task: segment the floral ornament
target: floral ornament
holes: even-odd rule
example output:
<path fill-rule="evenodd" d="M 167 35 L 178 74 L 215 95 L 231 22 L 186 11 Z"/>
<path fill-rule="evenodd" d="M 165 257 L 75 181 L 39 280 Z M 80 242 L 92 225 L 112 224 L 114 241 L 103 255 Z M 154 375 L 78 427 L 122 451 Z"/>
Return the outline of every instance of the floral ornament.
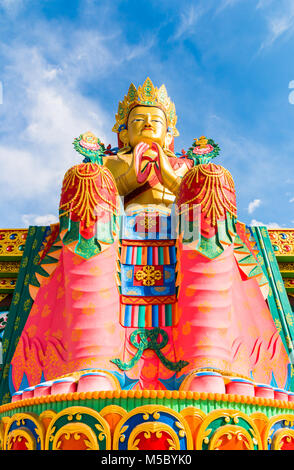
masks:
<path fill-rule="evenodd" d="M 89 162 L 101 164 L 102 166 L 103 161 L 103 157 L 105 153 L 105 146 L 94 134 L 90 132 L 85 132 L 87 133 L 82 134 L 77 138 L 75 138 L 73 143 L 75 150 L 84 156 L 86 158 L 82 161 L 85 163 Z"/>
<path fill-rule="evenodd" d="M 211 139 L 206 138 L 204 135 L 199 138 L 194 139 L 194 142 L 187 152 L 187 157 L 193 159 L 195 165 L 209 163 L 211 159 L 215 158 L 219 154 L 220 150 L 219 146 Z"/>

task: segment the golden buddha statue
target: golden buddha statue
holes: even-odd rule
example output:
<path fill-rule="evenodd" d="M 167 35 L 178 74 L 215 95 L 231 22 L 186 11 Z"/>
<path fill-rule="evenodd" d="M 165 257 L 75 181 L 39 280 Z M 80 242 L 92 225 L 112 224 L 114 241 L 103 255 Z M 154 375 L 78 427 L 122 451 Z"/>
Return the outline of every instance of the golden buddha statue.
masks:
<path fill-rule="evenodd" d="M 154 86 L 148 77 L 142 86 L 137 89 L 131 84 L 128 93 L 119 105 L 116 121 L 113 131 L 117 133 L 120 149 L 117 156 L 110 156 L 104 160 L 104 164 L 113 174 L 120 195 L 125 197 L 125 208 L 131 203 L 146 204 L 159 204 L 168 205 L 174 202 L 182 177 L 189 168 L 187 161 L 179 162 L 172 150 L 174 137 L 179 135 L 176 126 L 177 117 L 175 113 L 175 107 L 168 96 L 164 84 L 159 89 Z"/>
<path fill-rule="evenodd" d="M 268 283 L 247 236 L 245 225 L 238 221 L 233 177 L 226 169 L 210 161 L 219 154 L 219 147 L 213 140 L 202 136 L 183 155 L 174 154 L 174 138 L 178 136 L 176 112 L 164 85 L 157 89 L 148 77 L 138 89 L 131 83 L 127 94 L 119 104 L 113 131 L 118 134 L 118 151 L 106 151 L 104 144 L 94 135 L 87 133 L 75 139 L 75 148 L 87 158 L 66 173 L 61 193 L 57 265 L 43 263 L 44 269 L 50 269 L 50 277 L 35 288 L 34 304 L 13 359 L 12 380 L 17 391 L 25 374 L 30 385 L 35 384 L 42 376 L 47 380 L 86 369 L 95 369 L 95 390 L 104 390 L 122 388 L 147 389 L 198 390 L 198 372 L 203 369 L 218 370 L 221 374 L 212 375 L 207 390 L 225 393 L 225 377 L 237 374 L 270 383 L 272 372 L 280 385 L 286 381 L 288 356 L 282 346 L 272 357 L 281 367 L 276 367 L 268 352 L 272 339 L 279 337 L 267 305 Z M 172 229 L 173 206 L 180 210 L 184 205 L 189 206 L 185 215 L 189 226 L 198 228 L 197 239 L 183 238 L 181 225 L 177 234 Z M 123 198 L 124 213 L 120 219 L 117 194 Z M 256 344 L 262 344 L 262 353 L 257 357 L 252 352 Z M 23 360 L 27 344 L 31 345 L 30 361 Z M 193 216 L 195 206 L 199 208 L 197 221 Z M 122 228 L 119 235 L 117 228 L 122 221 Z M 162 220 L 167 224 L 162 231 Z M 215 380 L 220 382 L 215 389 Z"/>
<path fill-rule="evenodd" d="M 136 230 L 129 234 L 128 244 L 133 256 L 121 256 L 121 287 L 120 322 L 126 329 L 126 346 L 123 358 L 125 362 L 117 360 L 116 364 L 123 370 L 127 370 L 130 378 L 139 378 L 139 388 L 159 388 L 173 380 L 177 380 L 185 375 L 193 377 L 194 371 L 208 367 L 235 373 L 239 371 L 249 377 L 251 365 L 248 352 L 243 354 L 250 341 L 236 338 L 234 322 L 238 322 L 239 300 L 233 300 L 234 282 L 246 289 L 252 287 L 258 298 L 256 306 L 271 321 L 264 299 L 267 295 L 268 284 L 258 263 L 248 248 L 246 236 L 242 234 L 241 225 L 237 221 L 237 215 L 234 182 L 232 177 L 226 169 L 210 161 L 219 154 L 219 147 L 214 141 L 203 136 L 196 140 L 187 153 L 179 157 L 174 154 L 174 138 L 179 135 L 176 126 L 177 118 L 174 105 L 168 96 L 164 84 L 159 88 L 155 88 L 148 77 L 138 89 L 131 83 L 128 93 L 119 105 L 114 130 L 118 135 L 119 150 L 116 156 L 110 156 L 103 162 L 113 175 L 120 195 L 124 197 L 124 208 L 137 208 L 137 214 L 146 213 L 153 205 L 155 213 L 164 206 L 170 207 L 174 203 L 178 204 L 178 208 L 189 205 L 192 210 L 198 204 L 200 224 L 199 242 L 183 249 L 183 245 L 177 240 L 172 248 L 175 253 L 167 261 L 174 270 L 175 298 L 164 301 L 157 295 L 157 306 L 149 291 L 142 291 L 136 298 L 137 267 L 144 271 L 135 255 L 137 247 L 132 243 Z M 149 344 L 142 353 L 139 363 L 129 368 L 136 350 L 132 346 L 139 348 L 140 342 L 132 340 L 132 328 L 138 328 L 141 343 Z M 153 273 L 160 275 L 156 256 L 150 256 L 150 260 L 145 260 L 146 268 L 154 267 Z M 238 246 L 242 246 L 242 260 L 245 252 L 251 260 L 246 270 L 239 262 Z M 153 321 L 154 308 L 160 309 L 165 301 L 165 319 Z M 232 357 L 232 344 L 239 342 L 244 350 L 240 357 Z M 133 265 L 132 286 L 128 289 L 124 268 L 129 269 Z M 140 240 L 142 247 L 148 243 L 148 248 L 155 253 L 158 247 L 149 241 Z M 144 314 L 139 318 L 135 310 L 145 302 Z M 192 226 L 199 223 L 194 219 L 191 211 L 187 217 Z M 165 334 L 167 339 L 165 346 L 159 343 Z M 152 296 L 161 291 L 161 287 L 155 287 Z M 151 333 L 151 329 L 157 330 L 155 341 Z M 167 245 L 173 240 L 160 240 Z M 169 309 L 171 313 L 169 322 L 167 318 Z M 185 342 L 186 329 L 189 333 Z M 251 279 L 253 270 L 255 279 Z"/>

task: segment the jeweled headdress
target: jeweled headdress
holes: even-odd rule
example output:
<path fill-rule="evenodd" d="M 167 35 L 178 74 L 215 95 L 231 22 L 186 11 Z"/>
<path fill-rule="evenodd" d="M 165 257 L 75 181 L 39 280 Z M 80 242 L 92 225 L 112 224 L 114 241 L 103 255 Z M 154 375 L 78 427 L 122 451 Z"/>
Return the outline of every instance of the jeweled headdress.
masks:
<path fill-rule="evenodd" d="M 136 106 L 154 106 L 162 109 L 166 116 L 168 125 L 168 129 L 174 136 L 178 136 L 179 132 L 176 128 L 177 117 L 174 103 L 169 99 L 165 85 L 161 85 L 159 89 L 154 86 L 150 78 L 147 78 L 141 87 L 140 85 L 137 90 L 133 83 L 130 86 L 128 92 L 123 101 L 119 102 L 118 111 L 116 115 L 116 122 L 112 130 L 119 134 L 124 129 L 126 129 L 128 116 L 131 110 Z"/>

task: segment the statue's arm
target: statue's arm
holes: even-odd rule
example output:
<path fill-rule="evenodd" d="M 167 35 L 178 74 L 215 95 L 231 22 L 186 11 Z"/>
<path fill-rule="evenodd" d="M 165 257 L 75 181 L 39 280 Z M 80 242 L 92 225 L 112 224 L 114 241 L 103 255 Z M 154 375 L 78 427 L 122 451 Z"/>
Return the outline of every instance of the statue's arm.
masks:
<path fill-rule="evenodd" d="M 158 150 L 159 161 L 162 180 L 164 187 L 174 194 L 177 195 L 183 176 L 188 171 L 188 167 L 186 165 L 182 165 L 177 171 L 172 167 L 168 156 L 158 144 L 155 144 Z"/>
<path fill-rule="evenodd" d="M 119 194 L 124 197 L 142 184 L 138 184 L 135 168 L 132 162 L 133 159 L 132 154 L 126 154 L 123 158 L 116 156 L 110 156 L 105 158 L 103 162 L 104 166 L 109 169 L 113 176 L 115 180 Z"/>

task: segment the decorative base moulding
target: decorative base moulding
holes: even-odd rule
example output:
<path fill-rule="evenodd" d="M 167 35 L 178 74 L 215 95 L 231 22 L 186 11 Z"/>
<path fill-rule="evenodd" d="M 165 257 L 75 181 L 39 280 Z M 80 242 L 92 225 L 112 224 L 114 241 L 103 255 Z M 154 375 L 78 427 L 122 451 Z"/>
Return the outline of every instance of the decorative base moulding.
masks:
<path fill-rule="evenodd" d="M 186 391 L 122 390 L 123 391 L 77 392 L 38 396 L 9 403 L 0 407 L 0 433 L 1 449 L 10 450 L 163 450 L 294 450 L 294 402 L 271 398 L 242 395 Z"/>

